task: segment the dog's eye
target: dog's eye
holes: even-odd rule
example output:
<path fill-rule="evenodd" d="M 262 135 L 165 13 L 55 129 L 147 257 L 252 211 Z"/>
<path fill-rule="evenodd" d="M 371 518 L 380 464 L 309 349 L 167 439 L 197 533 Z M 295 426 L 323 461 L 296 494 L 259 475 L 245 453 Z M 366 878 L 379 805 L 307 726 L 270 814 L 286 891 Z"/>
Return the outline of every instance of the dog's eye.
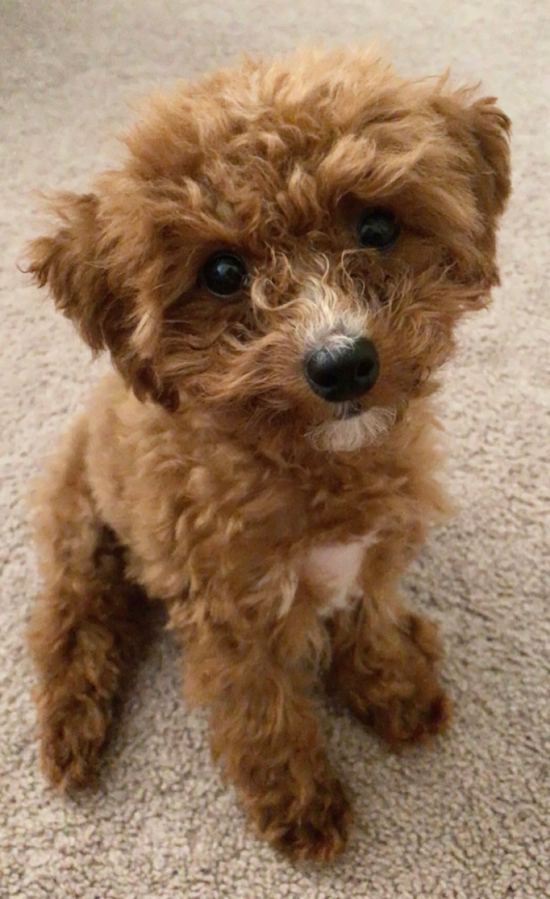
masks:
<path fill-rule="evenodd" d="M 357 229 L 360 246 L 381 251 L 389 249 L 396 241 L 400 233 L 400 226 L 392 212 L 378 207 L 364 209 L 358 220 Z"/>
<path fill-rule="evenodd" d="M 205 288 L 217 297 L 230 299 L 235 298 L 247 284 L 247 271 L 243 260 L 236 254 L 229 252 L 219 252 L 208 258 L 201 271 L 200 279 Z"/>

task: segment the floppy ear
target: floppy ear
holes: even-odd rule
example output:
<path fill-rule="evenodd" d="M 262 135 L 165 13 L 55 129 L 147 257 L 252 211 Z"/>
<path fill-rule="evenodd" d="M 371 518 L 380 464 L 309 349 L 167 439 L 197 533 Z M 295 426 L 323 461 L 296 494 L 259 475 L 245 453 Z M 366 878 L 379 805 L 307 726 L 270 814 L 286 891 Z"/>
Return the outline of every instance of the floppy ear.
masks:
<path fill-rule="evenodd" d="M 37 284 L 41 287 L 48 285 L 54 298 L 56 307 L 72 320 L 82 337 L 95 353 L 107 348 L 113 350 L 120 341 L 124 328 L 122 308 L 109 286 L 107 268 L 99 250 L 100 230 L 98 219 L 99 200 L 95 194 L 78 195 L 66 193 L 58 195 L 51 205 L 61 224 L 55 233 L 35 239 L 29 246 L 30 264 L 27 271 L 32 274 Z"/>
<path fill-rule="evenodd" d="M 58 195 L 51 205 L 58 221 L 57 229 L 50 235 L 39 237 L 30 243 L 28 252 L 29 264 L 26 270 L 40 287 L 49 286 L 56 305 L 75 325 L 80 335 L 96 354 L 105 349 L 110 351 L 113 362 L 140 400 L 149 396 L 158 403 L 170 409 L 177 407 L 177 394 L 174 389 L 167 389 L 157 378 L 151 362 L 141 358 L 132 344 L 132 335 L 136 326 L 134 298 L 129 287 L 115 284 L 111 271 L 110 257 L 116 249 L 115 239 L 106 237 L 100 218 L 100 200 L 94 193 L 81 195 L 66 193 Z"/>
<path fill-rule="evenodd" d="M 480 200 L 489 213 L 496 216 L 503 213 L 511 191 L 510 150 L 509 140 L 511 127 L 511 122 L 507 115 L 496 106 L 496 98 L 486 97 L 475 102 L 471 107 L 472 127 L 482 162 L 480 166 L 480 177 L 478 185 Z"/>
<path fill-rule="evenodd" d="M 496 219 L 504 210 L 511 190 L 509 137 L 511 126 L 509 117 L 497 107 L 495 98 L 485 97 L 472 102 L 470 90 L 461 90 L 448 94 L 440 94 L 434 100 L 434 108 L 444 118 L 449 135 L 465 149 L 473 163 L 474 191 L 481 210 L 488 220 L 489 227 L 494 228 Z"/>

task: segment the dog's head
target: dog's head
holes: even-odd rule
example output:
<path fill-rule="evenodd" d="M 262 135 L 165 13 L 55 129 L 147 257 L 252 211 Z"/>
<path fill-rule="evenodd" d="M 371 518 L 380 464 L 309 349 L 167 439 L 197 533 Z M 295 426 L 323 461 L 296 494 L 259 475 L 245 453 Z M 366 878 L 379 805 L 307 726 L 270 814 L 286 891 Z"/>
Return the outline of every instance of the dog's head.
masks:
<path fill-rule="evenodd" d="M 99 178 L 95 194 L 61 196 L 54 204 L 59 221 L 55 232 L 32 243 L 30 267 L 40 285 L 48 283 L 58 304 L 94 350 L 109 349 L 116 366 L 141 399 L 148 397 L 172 410 L 180 404 L 202 404 L 234 428 L 258 437 L 272 427 L 294 439 L 311 438 L 320 448 L 353 449 L 381 435 L 410 400 L 434 389 L 434 373 L 452 353 L 454 326 L 464 312 L 482 307 L 498 277 L 495 261 L 495 230 L 509 193 L 508 119 L 489 98 L 476 99 L 470 90 L 451 91 L 445 81 L 405 82 L 371 54 L 359 52 L 307 53 L 269 63 L 253 62 L 177 87 L 173 95 L 153 98 L 144 119 L 126 139 L 129 153 L 124 166 Z"/>

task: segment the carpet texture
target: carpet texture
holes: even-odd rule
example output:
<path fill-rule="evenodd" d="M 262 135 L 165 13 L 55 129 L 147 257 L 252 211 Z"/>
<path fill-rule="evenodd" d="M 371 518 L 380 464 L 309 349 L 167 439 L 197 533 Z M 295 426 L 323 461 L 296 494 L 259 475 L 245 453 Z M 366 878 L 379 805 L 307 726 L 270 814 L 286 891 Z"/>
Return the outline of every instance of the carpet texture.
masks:
<path fill-rule="evenodd" d="M 454 4 L 433 0 L 280 0 L 276 2 L 163 0 L 2 0 L 0 7 L 0 349 L 1 426 L 0 781 L 0 899 L 174 899 L 278 899 L 398 899 L 543 899 L 550 896 L 550 533 L 550 361 L 549 250 L 550 118 L 548 82 L 550 18 L 543 0 L 466 0 Z M 36 229 L 31 191 L 36 188 L 84 189 L 113 153 L 113 135 L 130 117 L 128 102 L 157 86 L 230 60 L 243 51 L 282 51 L 302 42 L 368 42 L 380 35 L 403 72 L 426 75 L 451 65 L 456 79 L 482 80 L 513 119 L 514 196 L 501 237 L 502 286 L 491 309 L 463 328 L 460 356 L 449 369 L 442 404 L 451 453 L 450 481 L 460 509 L 454 522 L 435 533 L 407 580 L 408 594 L 441 625 L 448 651 L 445 676 L 457 705 L 453 730 L 433 748 L 391 757 L 341 710 L 327 710 L 330 750 L 354 795 L 358 821 L 347 854 L 329 869 L 291 866 L 246 832 L 232 791 L 224 786 L 208 755 L 205 713 L 188 711 L 179 698 L 175 649 L 160 632 L 140 670 L 108 753 L 99 793 L 71 802 L 48 791 L 38 771 L 31 671 L 22 636 L 30 604 L 38 584 L 23 498 L 31 480 L 99 372 L 71 330 L 15 268 L 24 242 Z"/>

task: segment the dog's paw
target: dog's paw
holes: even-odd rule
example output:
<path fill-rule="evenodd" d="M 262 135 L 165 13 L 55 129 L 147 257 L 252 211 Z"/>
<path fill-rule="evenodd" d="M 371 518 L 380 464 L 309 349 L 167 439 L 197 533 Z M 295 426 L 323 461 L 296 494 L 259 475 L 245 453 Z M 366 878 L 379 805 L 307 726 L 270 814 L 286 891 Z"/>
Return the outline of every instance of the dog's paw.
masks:
<path fill-rule="evenodd" d="M 260 826 L 261 833 L 274 847 L 296 861 L 312 860 L 322 862 L 329 862 L 344 851 L 347 841 L 352 815 L 349 802 L 339 781 L 334 778 L 329 781 L 318 785 L 314 797 L 304 805 L 297 803 L 296 798 L 282 791 L 276 806 L 264 809 Z"/>
<path fill-rule="evenodd" d="M 450 722 L 452 713 L 452 704 L 444 689 L 440 685 L 418 685 L 409 697 L 394 697 L 381 707 L 371 707 L 365 715 L 365 723 L 372 727 L 385 741 L 395 745 L 414 742 L 424 742 L 438 734 L 445 732 Z"/>
<path fill-rule="evenodd" d="M 100 710 L 97 705 L 81 703 L 75 701 L 61 709 L 51 709 L 41 716 L 40 754 L 42 770 L 52 786 L 64 791 L 93 787 L 95 783 L 99 757 L 104 743 L 107 724 L 105 713 Z"/>

